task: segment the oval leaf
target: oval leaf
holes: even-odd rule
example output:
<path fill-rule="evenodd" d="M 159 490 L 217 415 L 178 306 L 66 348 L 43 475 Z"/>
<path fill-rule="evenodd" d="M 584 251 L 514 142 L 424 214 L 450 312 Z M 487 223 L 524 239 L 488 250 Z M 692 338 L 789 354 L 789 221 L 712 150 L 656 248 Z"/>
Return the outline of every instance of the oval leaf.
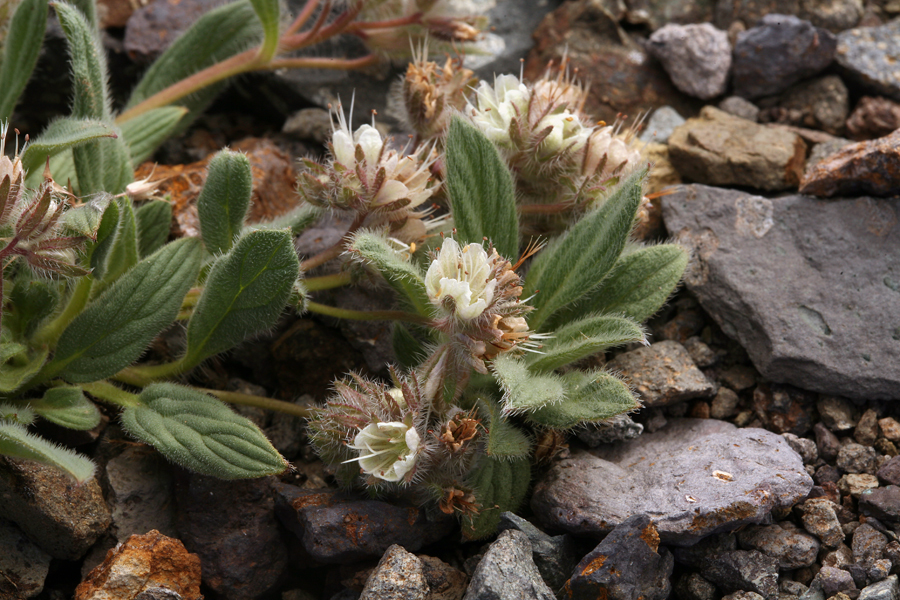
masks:
<path fill-rule="evenodd" d="M 221 150 L 209 162 L 208 176 L 197 201 L 197 207 L 202 237 L 209 252 L 213 254 L 223 253 L 230 250 L 242 228 L 250 203 L 252 190 L 252 174 L 250 162 L 244 154 L 229 150 Z"/>
<path fill-rule="evenodd" d="M 195 472 L 225 479 L 235 479 L 268 476 L 283 472 L 287 464 L 258 428 L 246 418 L 236 414 L 219 400 L 187 387 L 164 383 L 148 385 L 139 397 L 144 406 L 126 408 L 122 414 L 122 425 L 132 436 L 153 446 L 168 459 Z"/>
<path fill-rule="evenodd" d="M 462 523 L 462 532 L 464 537 L 470 540 L 482 539 L 496 533 L 502 512 L 517 510 L 525 498 L 530 483 L 531 473 L 529 460 L 498 460 L 482 455 L 468 474 L 467 479 L 473 489 L 479 508 L 476 514 L 467 514 Z"/>
<path fill-rule="evenodd" d="M 138 116 L 123 122 L 120 125 L 122 136 L 125 140 L 133 164 L 138 164 L 148 159 L 157 148 L 161 144 L 172 134 L 189 110 L 179 106 L 167 106 L 151 110 Z"/>
<path fill-rule="evenodd" d="M 86 398 L 79 387 L 55 387 L 47 390 L 41 399 L 29 401 L 31 408 L 39 415 L 45 419 L 61 426 L 77 430 L 91 430 L 100 423 L 101 415 L 95 404 Z"/>
<path fill-rule="evenodd" d="M 60 118 L 50 123 L 35 140 L 28 144 L 21 156 L 23 169 L 28 173 L 36 170 L 41 171 L 48 158 L 81 144 L 101 138 L 115 138 L 116 134 L 112 127 L 99 120 L 68 118 Z"/>
<path fill-rule="evenodd" d="M 44 0 L 23 0 L 16 8 L 6 30 L 6 42 L 3 49 L 2 64 L 0 68 L 0 120 L 8 120 L 35 67 L 41 48 L 46 28 L 48 13 L 48 2 Z"/>
<path fill-rule="evenodd" d="M 555 331 L 553 337 L 547 340 L 540 353 L 529 353 L 526 357 L 529 370 L 537 373 L 550 371 L 605 349 L 631 342 L 647 342 L 641 325 L 632 320 L 624 317 L 605 315 L 593 315 L 571 322 Z"/>
<path fill-rule="evenodd" d="M 553 373 L 541 374 L 535 374 L 530 371 L 525 362 L 513 357 L 500 355 L 491 362 L 491 368 L 504 393 L 504 413 L 517 413 L 536 410 L 543 406 L 560 402 L 564 400 L 566 391 L 559 376 Z"/>
<path fill-rule="evenodd" d="M 134 212 L 137 226 L 137 233 L 139 253 L 142 258 L 151 254 L 166 244 L 170 232 L 172 217 L 172 205 L 164 200 L 153 200 L 145 203 Z"/>
<path fill-rule="evenodd" d="M 26 428 L 19 424 L 0 420 L 0 455 L 2 455 L 31 460 L 60 469 L 72 477 L 79 483 L 83 483 L 88 480 L 94 475 L 95 465 L 88 459 L 68 449 L 55 444 L 28 432 Z"/>
<path fill-rule="evenodd" d="M 545 406 L 527 414 L 526 418 L 536 425 L 560 430 L 569 429 L 586 423 L 601 422 L 616 415 L 640 408 L 640 404 L 628 387 L 620 380 L 609 373 L 598 371 L 589 372 L 571 371 L 561 377 L 566 390 L 566 398 L 563 402 Z"/>
<path fill-rule="evenodd" d="M 243 236 L 230 252 L 217 261 L 209 273 L 204 290 L 195 308 L 187 329 L 187 351 L 183 362 L 188 367 L 195 366 L 208 357 L 231 348 L 249 336 L 273 326 L 290 299 L 295 282 L 299 274 L 299 264 L 290 233 L 286 231 L 258 230 Z"/>

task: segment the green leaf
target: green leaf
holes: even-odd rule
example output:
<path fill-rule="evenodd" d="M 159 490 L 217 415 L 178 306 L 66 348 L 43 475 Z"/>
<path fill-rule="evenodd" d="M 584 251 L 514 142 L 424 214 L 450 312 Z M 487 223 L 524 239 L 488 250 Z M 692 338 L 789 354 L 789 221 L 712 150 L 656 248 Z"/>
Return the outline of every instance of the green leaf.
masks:
<path fill-rule="evenodd" d="M 3 325 L 8 327 L 23 338 L 27 338 L 34 332 L 44 319 L 53 313 L 59 303 L 60 297 L 58 287 L 42 279 L 31 279 L 21 276 L 17 277 L 8 297 L 12 310 L 3 314 Z M 5 360 L 0 352 L 0 365 Z"/>
<path fill-rule="evenodd" d="M 133 91 L 126 108 L 132 108 L 147 98 L 205 68 L 220 62 L 237 53 L 251 47 L 262 39 L 263 34 L 261 26 L 250 3 L 245 0 L 240 0 L 219 7 L 206 13 L 185 32 L 151 65 Z M 178 102 L 190 111 L 182 120 L 175 132 L 185 129 L 225 86 L 224 82 L 207 87 Z"/>
<path fill-rule="evenodd" d="M 107 75 L 106 54 L 97 31 L 89 22 L 83 13 L 77 7 L 61 2 L 54 2 L 53 5 L 63 31 L 67 39 L 72 72 L 73 90 L 72 116 L 79 119 L 93 119 L 110 123 L 112 116 L 107 85 Z"/>
<path fill-rule="evenodd" d="M 119 202 L 111 201 L 103 212 L 94 243 L 87 248 L 87 256 L 94 278 L 100 280 L 105 276 L 107 263 L 115 242 L 120 220 Z"/>
<path fill-rule="evenodd" d="M 363 259 L 365 263 L 381 274 L 384 278 L 416 312 L 424 316 L 431 316 L 432 308 L 426 291 L 423 277 L 416 266 L 403 258 L 400 252 L 381 234 L 370 231 L 359 231 L 354 237 L 348 251 Z"/>
<path fill-rule="evenodd" d="M 139 397 L 145 406 L 126 408 L 122 414 L 122 424 L 129 434 L 142 441 L 152 445 L 166 458 L 192 471 L 224 479 L 237 479 L 280 474 L 288 465 L 256 426 L 246 418 L 236 414 L 220 401 L 190 388 L 173 384 L 162 383 L 147 386 Z"/>
<path fill-rule="evenodd" d="M 55 180 L 61 184 L 74 189 L 78 189 L 78 182 L 73 153 L 71 149 L 60 152 L 50 158 L 50 171 Z M 28 188 L 35 189 L 43 182 L 43 170 L 34 169 L 26 173 L 25 183 Z"/>
<path fill-rule="evenodd" d="M 156 335 L 174 320 L 181 306 L 182 299 L 196 280 L 202 257 L 202 248 L 198 239 L 184 238 L 167 245 L 141 261 L 87 306 L 83 312 L 73 320 L 60 337 L 55 357 L 47 368 L 49 375 L 59 373 L 70 382 L 88 382 L 112 376 L 138 359 Z"/>
<path fill-rule="evenodd" d="M 136 165 L 148 159 L 161 144 L 172 135 L 183 118 L 188 112 L 188 108 L 177 106 L 167 106 L 154 109 L 130 119 L 120 124 L 122 135 L 127 144 L 132 163 Z"/>
<path fill-rule="evenodd" d="M 103 138 L 115 138 L 116 134 L 113 128 L 104 122 L 94 119 L 84 119 L 64 117 L 55 120 L 49 124 L 37 138 L 29 143 L 21 155 L 22 165 L 26 172 L 30 173 L 36 171 L 41 173 L 47 158 L 84 143 Z"/>
<path fill-rule="evenodd" d="M 290 228 L 294 236 L 298 235 L 319 220 L 324 213 L 324 209 L 319 208 L 309 204 L 304 203 L 285 214 L 275 218 L 271 221 L 247 224 L 244 228 L 244 232 L 266 229 L 281 229 Z"/>
<path fill-rule="evenodd" d="M 462 533 L 465 538 L 471 540 L 483 539 L 496 533 L 500 518 L 501 512 L 517 510 L 525 498 L 530 482 L 530 460 L 498 460 L 482 455 L 472 469 L 467 477 L 480 507 L 477 514 L 467 514 L 462 521 Z"/>
<path fill-rule="evenodd" d="M 20 350 L 5 360 L 0 369 L 0 394 L 13 392 L 24 386 L 43 366 L 49 354 L 49 349 L 43 347 L 42 349 Z M 8 344 L 1 344 L 0 348 L 5 347 L 10 350 Z"/>
<path fill-rule="evenodd" d="M 103 217 L 113 197 L 108 194 L 102 194 L 92 198 L 88 201 L 81 205 L 66 211 L 61 218 L 61 222 L 64 228 L 74 235 L 83 236 L 92 240 L 96 240 Z"/>
<path fill-rule="evenodd" d="M 224 253 L 231 249 L 237 236 L 241 231 L 250 204 L 252 189 L 252 174 L 250 162 L 244 154 L 226 149 L 217 153 L 209 163 L 208 177 L 197 201 L 197 207 L 202 237 L 208 251 L 213 254 Z"/>
<path fill-rule="evenodd" d="M 184 362 L 187 366 L 195 366 L 208 357 L 231 348 L 249 336 L 272 327 L 291 297 L 293 286 L 299 275 L 299 264 L 290 233 L 286 231 L 255 231 L 243 236 L 230 252 L 217 261 L 209 273 L 204 290 L 195 308 L 187 329 L 187 349 Z"/>
<path fill-rule="evenodd" d="M 506 258 L 515 260 L 518 254 L 518 220 L 515 201 L 515 188 L 508 168 L 493 145 L 482 133 L 459 117 L 454 117 L 451 122 L 446 144 L 447 188 L 454 220 L 460 242 L 481 243 L 484 237 L 489 239 L 500 254 Z"/>
<path fill-rule="evenodd" d="M 6 30 L 6 37 L 0 67 L 0 121 L 8 121 L 18 100 L 26 85 L 37 62 L 45 32 L 48 14 L 48 0 L 22 0 L 16 8 Z"/>
<path fill-rule="evenodd" d="M 279 0 L 250 0 L 254 10 L 262 26 L 264 33 L 264 40 L 259 53 L 259 59 L 263 61 L 271 60 L 277 52 L 279 40 L 280 10 L 280 4 Z"/>
<path fill-rule="evenodd" d="M 97 18 L 97 13 L 95 0 L 69 0 L 69 3 L 76 7 L 84 16 L 87 22 L 96 30 L 100 27 Z"/>
<path fill-rule="evenodd" d="M 393 323 L 392 344 L 395 357 L 400 366 L 407 370 L 411 370 L 419 366 L 424 361 L 427 356 L 426 350 L 422 343 L 413 335 L 405 324 L 396 321 Z"/>
<path fill-rule="evenodd" d="M 31 408 L 39 415 L 45 419 L 61 426 L 77 430 L 91 430 L 100 423 L 101 415 L 95 404 L 86 398 L 79 387 L 55 387 L 47 390 L 42 398 L 30 401 Z"/>
<path fill-rule="evenodd" d="M 66 448 L 59 446 L 28 432 L 26 428 L 16 423 L 0 421 L 0 455 L 31 460 L 60 469 L 72 477 L 79 483 L 84 483 L 94 475 L 95 465 L 88 459 Z"/>
<path fill-rule="evenodd" d="M 113 200 L 118 206 L 118 222 L 113 240 L 109 247 L 105 262 L 104 268 L 93 275 L 98 282 L 93 288 L 92 293 L 95 297 L 121 276 L 136 265 L 140 257 L 138 247 L 136 219 L 131 201 L 126 197 L 117 197 Z"/>
<path fill-rule="evenodd" d="M 535 295 L 531 302 L 535 309 L 529 316 L 529 325 L 537 331 L 541 331 L 541 325 L 555 312 L 578 301 L 598 286 L 614 265 L 628 240 L 642 197 L 642 184 L 646 171 L 640 170 L 628 177 L 623 185 L 616 189 L 600 208 L 589 213 L 537 255 L 527 275 L 523 297 Z"/>
<path fill-rule="evenodd" d="M 499 404 L 489 397 L 483 397 L 478 400 L 479 412 L 486 417 L 484 425 L 488 433 L 488 441 L 484 451 L 488 456 L 497 459 L 518 459 L 527 457 L 530 453 L 532 445 L 529 437 L 519 429 L 511 424 L 503 415 Z"/>
<path fill-rule="evenodd" d="M 31 426 L 38 417 L 30 407 L 20 404 L 0 403 L 0 420 L 4 420 L 26 426 Z"/>
<path fill-rule="evenodd" d="M 529 370 L 536 373 L 547 372 L 603 350 L 631 342 L 646 342 L 644 332 L 639 324 L 628 318 L 608 315 L 593 315 L 571 322 L 554 332 L 554 336 L 545 342 L 541 354 L 530 353 L 525 357 Z"/>
<path fill-rule="evenodd" d="M 640 408 L 640 404 L 627 386 L 620 380 L 608 373 L 600 371 L 586 372 L 572 371 L 562 376 L 566 391 L 566 397 L 563 402 L 547 405 L 525 415 L 528 420 L 539 426 L 562 430 L 572 428 L 589 422 L 601 422 L 616 415 Z"/>
<path fill-rule="evenodd" d="M 137 225 L 137 233 L 139 248 L 139 253 L 142 258 L 151 254 L 163 246 L 166 242 L 170 233 L 172 217 L 172 207 L 169 202 L 162 200 L 154 200 L 145 203 L 134 212 Z"/>
<path fill-rule="evenodd" d="M 516 413 L 535 410 L 549 404 L 561 402 L 565 399 L 566 390 L 560 377 L 552 373 L 544 374 L 534 374 L 528 368 L 525 362 L 516 358 L 509 356 L 500 355 L 491 362 L 491 368 L 504 393 L 504 413 Z"/>
<path fill-rule="evenodd" d="M 108 139 L 89 142 L 73 148 L 72 155 L 77 176 L 78 190 L 81 196 L 86 196 L 102 192 L 121 194 L 133 179 L 133 168 L 127 147 L 121 136 L 114 139 Z"/>
<path fill-rule="evenodd" d="M 643 322 L 658 311 L 674 291 L 680 281 L 689 260 L 689 254 L 683 247 L 673 244 L 663 244 L 639 249 L 620 258 L 608 276 L 601 285 L 579 309 L 590 311 L 601 311 L 609 313 L 622 313 L 638 322 Z"/>

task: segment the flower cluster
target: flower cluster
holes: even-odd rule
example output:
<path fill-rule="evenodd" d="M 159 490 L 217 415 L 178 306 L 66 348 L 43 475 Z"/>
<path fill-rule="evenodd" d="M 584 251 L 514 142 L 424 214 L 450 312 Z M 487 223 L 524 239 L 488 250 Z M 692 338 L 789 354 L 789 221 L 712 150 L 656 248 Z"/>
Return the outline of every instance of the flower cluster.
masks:
<path fill-rule="evenodd" d="M 303 163 L 304 170 L 300 173 L 298 188 L 301 198 L 313 205 L 356 212 L 359 225 L 389 227 L 392 236 L 407 242 L 420 240 L 427 232 L 423 219 L 431 211 L 420 208 L 439 191 L 440 185 L 432 176 L 430 169 L 438 156 L 432 145 L 421 145 L 410 153 L 390 147 L 391 138 L 385 139 L 374 125 L 364 124 L 353 132 L 339 104 L 336 112 L 338 124 L 330 144 L 330 160 L 323 164 L 307 159 Z"/>
<path fill-rule="evenodd" d="M 409 64 L 402 82 L 402 102 L 408 124 L 422 140 L 435 139 L 444 133 L 448 127 L 451 114 L 464 108 L 467 95 L 477 80 L 472 71 L 463 67 L 461 60 L 448 57 L 442 67 L 427 59 L 427 48 L 418 51 Z"/>

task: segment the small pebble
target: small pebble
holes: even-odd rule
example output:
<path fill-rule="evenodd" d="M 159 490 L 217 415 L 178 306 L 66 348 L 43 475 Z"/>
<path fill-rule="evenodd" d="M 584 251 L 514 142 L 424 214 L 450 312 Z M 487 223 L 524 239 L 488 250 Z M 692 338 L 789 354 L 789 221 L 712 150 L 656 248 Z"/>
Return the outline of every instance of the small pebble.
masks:
<path fill-rule="evenodd" d="M 876 469 L 876 454 L 873 448 L 852 442 L 843 446 L 838 453 L 837 460 L 837 466 L 846 473 L 863 473 L 874 474 Z"/>
<path fill-rule="evenodd" d="M 840 449 L 840 443 L 835 434 L 822 423 L 818 423 L 814 426 L 814 430 L 817 445 L 820 456 L 827 461 L 831 461 L 835 459 Z"/>
<path fill-rule="evenodd" d="M 815 462 L 818 458 L 818 450 L 816 444 L 813 440 L 806 438 L 801 438 L 791 433 L 781 433 L 792 449 L 793 449 L 802 457 L 804 464 L 810 464 Z"/>
<path fill-rule="evenodd" d="M 866 446 L 873 445 L 878 436 L 878 420 L 877 413 L 871 409 L 867 409 L 860 418 L 854 431 L 854 439 L 859 443 Z"/>
<path fill-rule="evenodd" d="M 880 485 L 876 476 L 868 474 L 846 474 L 838 482 L 838 488 L 843 495 L 850 495 L 853 499 L 858 499 L 862 493 L 867 490 L 876 488 Z"/>
<path fill-rule="evenodd" d="M 853 429 L 856 425 L 855 410 L 852 404 L 844 398 L 832 396 L 822 396 L 817 403 L 817 406 L 821 420 L 828 429 L 835 432 Z"/>
<path fill-rule="evenodd" d="M 883 437 L 892 442 L 900 441 L 900 422 L 891 417 L 886 417 L 878 421 L 879 428 Z"/>

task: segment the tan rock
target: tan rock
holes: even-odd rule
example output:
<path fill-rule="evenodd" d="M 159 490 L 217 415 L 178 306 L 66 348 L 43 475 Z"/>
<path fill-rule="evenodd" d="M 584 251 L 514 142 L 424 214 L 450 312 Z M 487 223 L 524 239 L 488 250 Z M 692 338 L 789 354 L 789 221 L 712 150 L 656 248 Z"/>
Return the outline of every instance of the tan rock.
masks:
<path fill-rule="evenodd" d="M 668 141 L 670 161 L 682 176 L 699 183 L 718 186 L 741 185 L 770 191 L 797 188 L 802 177 L 806 153 L 806 145 L 798 135 L 782 128 L 768 127 L 731 115 L 711 106 L 705 106 L 697 118 L 690 119 L 675 129 Z"/>

